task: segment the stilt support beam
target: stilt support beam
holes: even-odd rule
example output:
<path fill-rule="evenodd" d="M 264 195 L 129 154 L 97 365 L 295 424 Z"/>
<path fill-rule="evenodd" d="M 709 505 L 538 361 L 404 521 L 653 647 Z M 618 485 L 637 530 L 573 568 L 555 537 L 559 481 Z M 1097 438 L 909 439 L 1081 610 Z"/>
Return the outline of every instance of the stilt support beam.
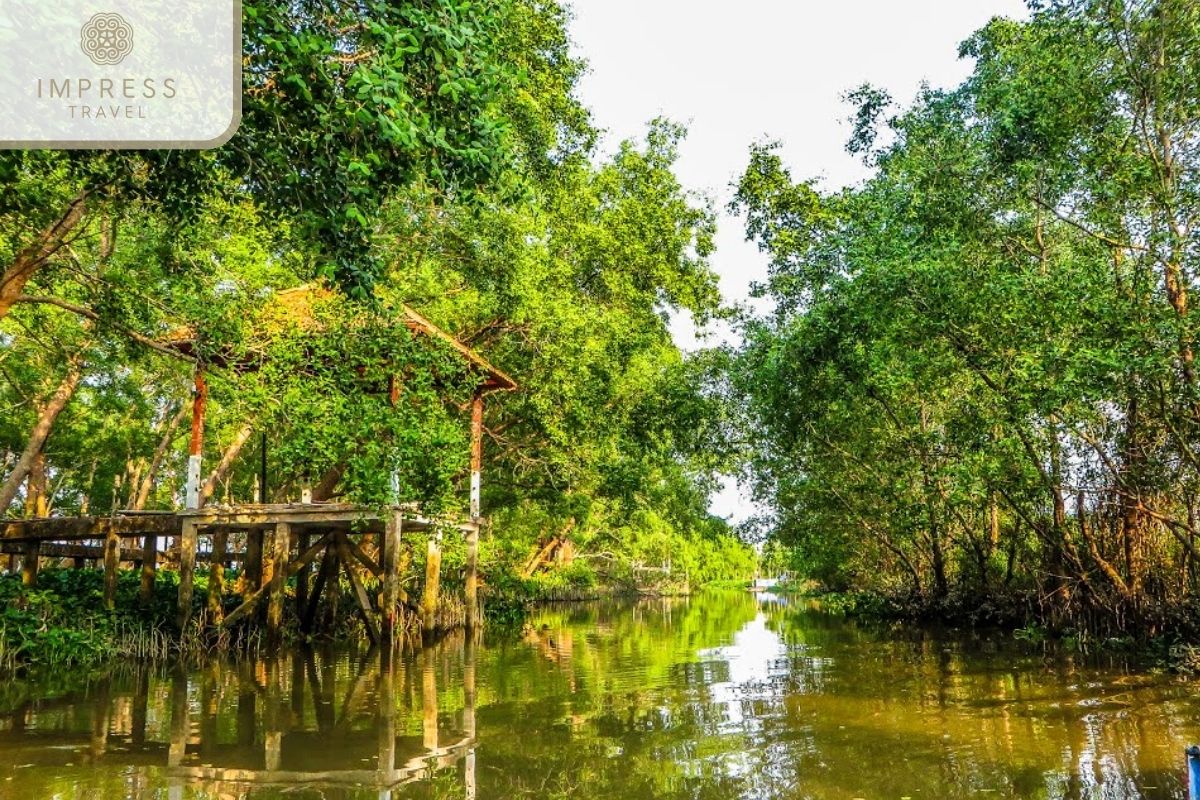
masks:
<path fill-rule="evenodd" d="M 181 523 L 179 556 L 180 560 L 180 579 L 178 597 L 178 625 L 181 630 L 185 629 L 190 619 L 193 595 L 194 570 L 196 561 L 197 541 L 197 523 L 190 519 L 183 519 Z"/>
<path fill-rule="evenodd" d="M 111 612 L 115 607 L 121 552 L 121 540 L 115 531 L 110 530 L 105 537 L 104 556 L 104 607 Z"/>
<path fill-rule="evenodd" d="M 148 603 L 152 596 L 156 577 L 158 554 L 158 536 L 153 533 L 147 533 L 143 540 L 140 583 L 139 592 L 139 600 L 144 604 Z"/>

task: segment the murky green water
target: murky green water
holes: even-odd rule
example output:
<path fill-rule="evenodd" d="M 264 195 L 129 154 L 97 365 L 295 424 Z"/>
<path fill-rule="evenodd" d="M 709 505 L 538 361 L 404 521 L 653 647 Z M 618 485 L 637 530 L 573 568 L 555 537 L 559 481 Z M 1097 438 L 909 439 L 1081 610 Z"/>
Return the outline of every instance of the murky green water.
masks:
<path fill-rule="evenodd" d="M 915 630 L 874 631 L 800 607 L 760 601 L 747 594 L 721 593 L 685 601 L 573 606 L 542 611 L 522 636 L 491 635 L 475 644 L 455 636 L 425 651 L 403 653 L 387 664 L 370 651 L 297 651 L 272 661 L 215 664 L 187 673 L 117 663 L 109 674 L 86 680 L 70 675 L 28 697 L 19 687 L 0 688 L 0 798 L 514 798 L 976 798 L 1185 798 L 1183 746 L 1200 738 L 1200 698 L 1195 685 L 1135 672 L 1116 662 L 1092 663 L 982 637 L 942 636 Z"/>

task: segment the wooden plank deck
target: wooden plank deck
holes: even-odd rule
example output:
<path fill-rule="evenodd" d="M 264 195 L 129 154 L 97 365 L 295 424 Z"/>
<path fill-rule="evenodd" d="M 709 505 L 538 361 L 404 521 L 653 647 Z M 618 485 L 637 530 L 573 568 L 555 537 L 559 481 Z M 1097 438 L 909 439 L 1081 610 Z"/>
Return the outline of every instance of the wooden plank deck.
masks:
<path fill-rule="evenodd" d="M 142 565 L 141 600 L 149 600 L 162 552 L 163 539 L 171 538 L 180 576 L 177 621 L 181 630 L 191 621 L 194 575 L 198 563 L 209 562 L 209 623 L 228 626 L 257 613 L 265 600 L 268 639 L 275 639 L 282 624 L 286 581 L 296 577 L 297 615 L 306 633 L 313 622 L 322 590 L 336 591 L 336 573 L 343 569 L 354 590 L 354 598 L 372 641 L 389 642 L 393 640 L 401 600 L 400 552 L 404 533 L 432 534 L 423 605 L 426 629 L 431 631 L 437 603 L 440 551 L 436 538 L 446 531 L 464 536 L 468 544 L 467 585 L 467 624 L 474 627 L 479 621 L 476 560 L 479 520 L 426 517 L 414 504 L 381 509 L 342 503 L 286 503 L 270 504 L 214 505 L 170 512 L 120 512 L 111 516 L 55 517 L 0 521 L 0 553 L 22 556 L 22 574 L 26 585 L 34 585 L 41 557 L 103 561 L 105 573 L 104 603 L 111 609 L 116 600 L 117 574 L 122 560 Z M 226 592 L 223 566 L 238 564 L 243 572 L 243 603 L 224 618 L 222 600 Z M 382 599 L 378 603 L 360 583 L 359 569 L 382 581 Z M 229 534 L 244 534 L 246 547 L 239 551 L 228 548 Z M 322 567 L 310 594 L 309 585 L 315 563 Z"/>

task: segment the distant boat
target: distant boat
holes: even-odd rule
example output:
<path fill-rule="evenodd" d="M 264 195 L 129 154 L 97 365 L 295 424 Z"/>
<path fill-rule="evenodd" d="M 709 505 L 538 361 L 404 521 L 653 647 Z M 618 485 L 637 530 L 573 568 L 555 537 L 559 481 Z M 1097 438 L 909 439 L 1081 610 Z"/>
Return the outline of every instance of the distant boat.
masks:
<path fill-rule="evenodd" d="M 754 593 L 759 593 L 769 591 L 777 584 L 778 579 L 772 578 L 758 578 L 751 584 L 750 591 Z"/>

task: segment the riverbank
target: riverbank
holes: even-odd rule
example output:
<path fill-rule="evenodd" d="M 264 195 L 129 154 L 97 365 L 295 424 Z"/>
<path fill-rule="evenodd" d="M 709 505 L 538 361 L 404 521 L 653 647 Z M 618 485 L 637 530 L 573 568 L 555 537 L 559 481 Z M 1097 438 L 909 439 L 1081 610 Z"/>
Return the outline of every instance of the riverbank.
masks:
<path fill-rule="evenodd" d="M 176 627 L 178 572 L 159 569 L 149 600 L 139 598 L 140 572 L 122 569 L 118 574 L 116 603 L 111 611 L 104 608 L 103 571 L 91 569 L 47 568 L 40 571 L 36 588 L 22 586 L 21 575 L 0 573 L 0 677 L 70 667 L 88 668 L 120 659 L 163 660 L 180 657 L 193 660 L 206 655 L 236 651 L 260 652 L 265 633 L 255 616 L 229 629 L 206 630 L 208 573 L 196 572 L 192 619 L 183 631 Z M 643 596 L 685 596 L 695 589 L 684 582 L 668 582 L 649 587 L 600 580 L 590 569 L 578 568 L 546 572 L 525 578 L 507 572 L 496 575 L 480 588 L 486 625 L 519 626 L 538 604 L 636 598 Z M 345 586 L 339 601 L 331 604 L 320 635 L 303 635 L 290 611 L 284 617 L 282 645 L 366 640 L 366 632 L 351 593 L 354 588 Z M 465 624 L 460 581 L 452 570 L 441 583 L 437 632 L 442 635 Z M 420 609 L 406 604 L 400 611 L 399 630 L 409 639 L 421 638 Z M 295 584 L 286 586 L 287 608 L 293 607 Z M 712 586 L 744 585 L 744 581 L 713 581 Z M 230 570 L 224 578 L 236 583 L 238 574 Z"/>
<path fill-rule="evenodd" d="M 1017 594 L 987 596 L 954 594 L 938 600 L 865 591 L 834 591 L 812 581 L 782 581 L 769 590 L 772 594 L 792 598 L 806 598 L 819 602 L 822 611 L 869 623 L 935 625 L 968 630 L 998 631 L 1017 640 L 1035 643 L 1050 642 L 1080 653 L 1104 652 L 1124 654 L 1149 668 L 1165 670 L 1187 676 L 1200 676 L 1200 604 L 1189 613 L 1180 608 L 1159 616 L 1155 624 L 1144 627 L 1153 634 L 1142 636 L 1095 636 L 1086 629 L 1066 624 L 1055 625 L 1041 614 L 1036 596 Z"/>

